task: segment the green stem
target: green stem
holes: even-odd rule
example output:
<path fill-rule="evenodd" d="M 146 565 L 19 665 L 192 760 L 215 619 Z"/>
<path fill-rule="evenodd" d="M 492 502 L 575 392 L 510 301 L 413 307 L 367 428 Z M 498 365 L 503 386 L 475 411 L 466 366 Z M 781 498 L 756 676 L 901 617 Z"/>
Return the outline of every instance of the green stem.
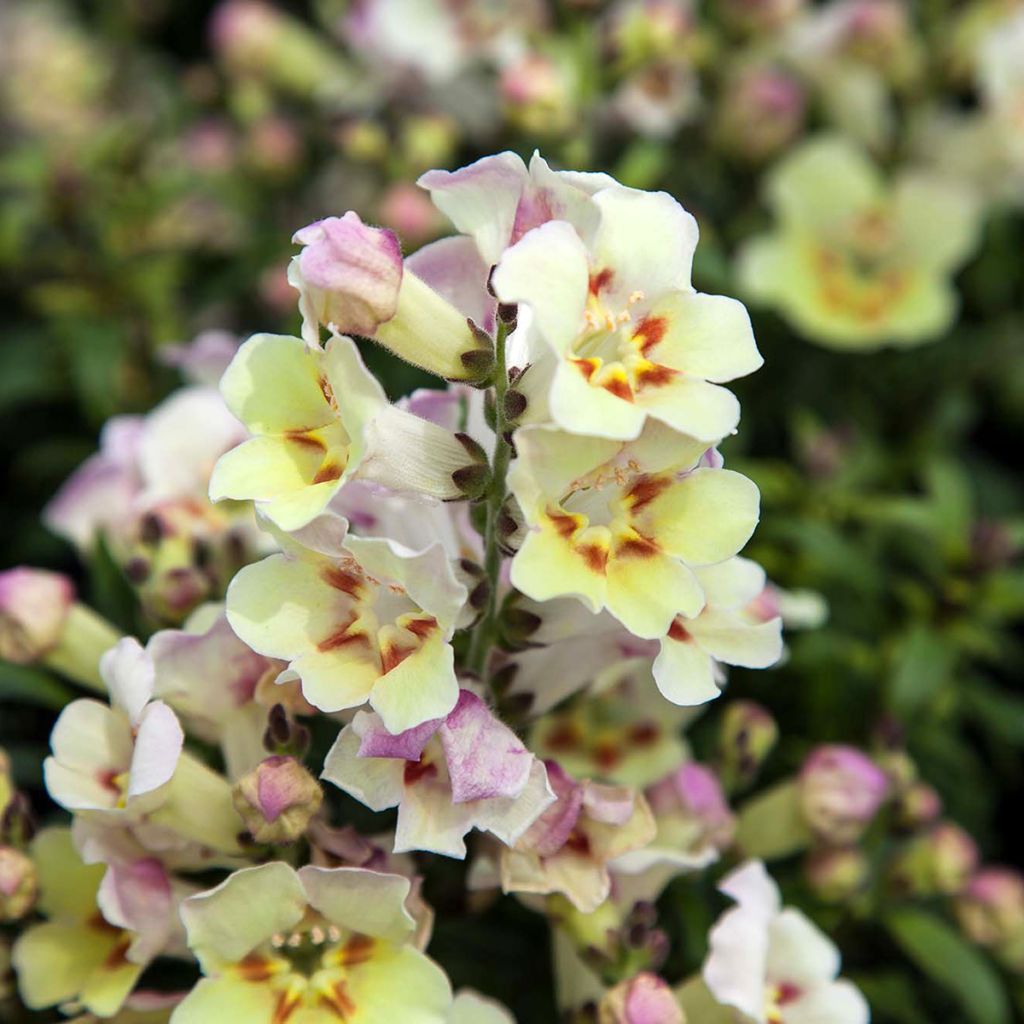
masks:
<path fill-rule="evenodd" d="M 475 672 L 482 673 L 497 631 L 498 593 L 502 556 L 499 544 L 498 521 L 506 495 L 506 478 L 511 456 L 511 447 L 504 437 L 509 428 L 505 414 L 505 397 L 508 387 L 505 349 L 508 326 L 499 320 L 495 345 L 495 445 L 492 461 L 492 476 L 484 497 L 486 512 L 484 540 L 484 571 L 489 585 L 486 605 L 472 634 L 466 667 Z"/>

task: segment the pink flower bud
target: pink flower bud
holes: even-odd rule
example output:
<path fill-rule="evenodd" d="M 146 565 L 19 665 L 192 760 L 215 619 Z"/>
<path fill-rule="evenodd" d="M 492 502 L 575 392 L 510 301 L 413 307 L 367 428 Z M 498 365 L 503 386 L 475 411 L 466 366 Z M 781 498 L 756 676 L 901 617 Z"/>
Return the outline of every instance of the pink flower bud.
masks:
<path fill-rule="evenodd" d="M 805 95 L 802 85 L 789 74 L 769 68 L 752 68 L 734 77 L 728 85 L 721 101 L 716 130 L 717 141 L 726 151 L 744 160 L 758 162 L 769 158 L 793 140 L 802 129 L 805 112 Z"/>
<path fill-rule="evenodd" d="M 655 816 L 682 815 L 700 826 L 702 843 L 708 843 L 720 849 L 728 846 L 732 839 L 735 827 L 735 820 L 716 775 L 712 770 L 696 762 L 688 762 L 650 788 L 646 794 Z"/>
<path fill-rule="evenodd" d="M 379 325 L 395 316 L 403 273 L 401 250 L 397 237 L 390 231 L 365 225 L 356 213 L 350 211 L 341 217 L 331 217 L 314 223 L 296 232 L 292 240 L 304 247 L 298 258 L 298 266 L 320 322 L 333 324 L 340 332 L 372 335 Z"/>
<path fill-rule="evenodd" d="M 899 795 L 897 803 L 897 814 L 900 825 L 909 829 L 918 828 L 935 820 L 942 812 L 942 799 L 934 788 L 925 782 L 917 781 L 911 784 Z"/>
<path fill-rule="evenodd" d="M 25 916 L 33 907 L 38 892 L 36 869 L 31 859 L 21 852 L 11 847 L 0 847 L 0 922 L 17 920 Z"/>
<path fill-rule="evenodd" d="M 836 903 L 843 902 L 864 889 L 871 870 L 866 856 L 858 847 L 827 847 L 812 851 L 805 863 L 805 877 L 810 888 L 823 902 Z"/>
<path fill-rule="evenodd" d="M 867 756 L 853 747 L 838 745 L 827 745 L 816 748 L 807 758 L 800 773 L 801 803 L 806 820 L 820 838 L 832 844 L 841 845 L 856 842 L 889 794 L 889 780 L 885 773 Z"/>
<path fill-rule="evenodd" d="M 682 1010 L 668 985 L 656 975 L 646 972 L 622 982 L 606 994 L 599 1007 L 599 1024 L 684 1024 L 685 1020 Z"/>
<path fill-rule="evenodd" d="M 308 771 L 292 756 L 276 755 L 267 758 L 237 783 L 233 792 L 234 805 L 254 839 L 260 843 L 283 844 L 293 842 L 302 835 L 322 804 L 323 796 L 320 786 Z"/>
<path fill-rule="evenodd" d="M 0 573 L 0 657 L 19 664 L 28 664 L 39 659 L 58 643 L 75 596 L 73 586 L 68 578 L 56 573 L 24 567 L 17 567 Z"/>
<path fill-rule="evenodd" d="M 979 852 L 974 839 L 963 829 L 954 823 L 946 821 L 935 825 L 926 832 L 915 837 L 908 843 L 892 868 L 895 881 L 905 890 L 917 896 L 955 895 L 965 888 L 979 861 Z"/>
<path fill-rule="evenodd" d="M 995 951 L 1001 960 L 1015 970 L 1024 970 L 1024 877 L 1012 868 L 994 866 L 981 869 L 967 885 L 956 901 L 955 910 L 962 929 L 973 942 Z"/>
<path fill-rule="evenodd" d="M 381 199 L 379 211 L 382 223 L 410 242 L 418 244 L 434 236 L 439 232 L 441 225 L 440 213 L 423 191 L 406 183 L 398 183 L 387 189 Z"/>

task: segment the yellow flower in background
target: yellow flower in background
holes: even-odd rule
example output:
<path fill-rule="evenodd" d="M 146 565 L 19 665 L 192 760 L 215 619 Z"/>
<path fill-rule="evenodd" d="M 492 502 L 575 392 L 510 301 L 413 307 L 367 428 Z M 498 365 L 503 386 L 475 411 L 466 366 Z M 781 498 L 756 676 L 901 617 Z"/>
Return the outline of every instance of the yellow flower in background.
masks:
<path fill-rule="evenodd" d="M 838 138 L 826 137 L 807 143 L 779 164 L 768 178 L 767 198 L 777 218 L 774 231 L 751 240 L 740 254 L 740 278 L 750 297 L 774 307 L 811 340 L 836 349 L 865 350 L 889 345 L 906 346 L 932 340 L 952 324 L 959 303 L 950 276 L 972 253 L 978 237 L 979 215 L 972 195 L 963 188 L 921 172 L 905 171 L 888 184 L 871 160 L 851 144 Z"/>

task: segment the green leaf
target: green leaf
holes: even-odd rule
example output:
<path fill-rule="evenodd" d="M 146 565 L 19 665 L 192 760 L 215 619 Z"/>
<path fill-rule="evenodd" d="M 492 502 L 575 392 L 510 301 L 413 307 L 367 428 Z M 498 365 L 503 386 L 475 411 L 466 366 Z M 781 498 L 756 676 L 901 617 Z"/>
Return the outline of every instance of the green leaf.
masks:
<path fill-rule="evenodd" d="M 802 850 L 810 844 L 811 836 L 801 812 L 798 783 L 794 778 L 781 783 L 745 803 L 739 812 L 736 842 L 744 856 L 771 860 L 785 857 Z"/>
<path fill-rule="evenodd" d="M 973 1024 L 1007 1024 L 1010 1020 L 1010 1007 L 1006 991 L 996 969 L 977 949 L 969 944 L 950 926 L 938 917 L 919 909 L 905 909 L 889 914 L 885 919 L 885 925 L 894 940 L 923 973 L 954 997 Z"/>
<path fill-rule="evenodd" d="M 920 709 L 939 693 L 950 679 L 955 654 L 941 635 L 926 626 L 916 626 L 907 635 L 897 655 L 890 686 L 889 698 L 893 710 L 902 715 L 909 715 Z"/>
<path fill-rule="evenodd" d="M 61 709 L 74 698 L 74 694 L 71 690 L 48 674 L 37 669 L 0 661 L 0 703 L 27 703 L 57 710 Z"/>

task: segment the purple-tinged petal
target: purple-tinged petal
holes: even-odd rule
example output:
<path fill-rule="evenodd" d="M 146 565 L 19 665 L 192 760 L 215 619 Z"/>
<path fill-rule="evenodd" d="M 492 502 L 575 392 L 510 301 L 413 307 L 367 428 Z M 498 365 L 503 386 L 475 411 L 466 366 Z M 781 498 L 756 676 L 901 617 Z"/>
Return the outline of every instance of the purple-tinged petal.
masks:
<path fill-rule="evenodd" d="M 136 936 L 129 951 L 129 958 L 138 963 L 147 963 L 163 949 L 171 929 L 174 906 L 170 880 L 162 863 L 157 858 L 146 858 L 131 862 L 110 864 L 99 888 L 97 902 L 104 917 L 110 924 L 135 932 Z"/>
<path fill-rule="evenodd" d="M 633 787 L 605 785 L 587 780 L 584 784 L 583 806 L 588 817 L 606 824 L 623 825 L 633 816 L 636 802 L 636 791 Z"/>
<path fill-rule="evenodd" d="M 442 723 L 443 719 L 433 719 L 398 734 L 390 734 L 378 717 L 366 715 L 364 728 L 359 733 L 361 740 L 358 752 L 359 757 L 391 758 L 415 761 L 419 760 L 427 743 Z"/>
<path fill-rule="evenodd" d="M 496 718 L 484 702 L 470 691 L 463 689 L 456 706 L 439 729 L 439 735 L 449 769 L 453 802 L 457 804 L 480 799 L 518 796 L 527 783 L 533 757 L 511 730 Z"/>
<path fill-rule="evenodd" d="M 169 781 L 174 774 L 182 750 L 184 737 L 182 729 L 174 712 L 160 700 L 149 704 L 143 712 L 138 727 L 130 771 L 128 793 L 129 798 L 155 790 Z"/>
<path fill-rule="evenodd" d="M 551 856 L 563 847 L 576 825 L 582 810 L 584 795 L 584 786 L 572 779 L 555 761 L 546 761 L 545 765 L 549 784 L 556 796 L 556 802 L 545 811 L 529 829 L 523 839 L 523 845 L 541 857 Z"/>
<path fill-rule="evenodd" d="M 139 725 L 143 711 L 153 694 L 155 682 L 155 670 L 152 660 L 135 638 L 125 637 L 100 658 L 100 672 L 107 685 L 112 705 L 123 710 L 135 728 Z"/>

